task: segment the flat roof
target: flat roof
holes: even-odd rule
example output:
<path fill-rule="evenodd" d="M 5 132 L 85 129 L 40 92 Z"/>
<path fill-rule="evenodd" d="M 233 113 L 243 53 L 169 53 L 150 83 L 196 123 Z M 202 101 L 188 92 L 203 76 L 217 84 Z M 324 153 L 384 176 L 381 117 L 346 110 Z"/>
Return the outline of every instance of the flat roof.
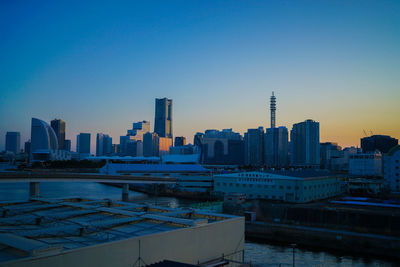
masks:
<path fill-rule="evenodd" d="M 148 235 L 217 222 L 235 217 L 235 216 L 197 211 L 193 209 L 173 209 L 165 207 L 119 201 L 73 198 L 57 199 L 34 198 L 28 201 L 20 201 L 0 202 L 0 211 L 3 216 L 0 219 L 0 264 L 10 261 L 28 257 L 52 255 L 66 251 L 113 241 Z"/>

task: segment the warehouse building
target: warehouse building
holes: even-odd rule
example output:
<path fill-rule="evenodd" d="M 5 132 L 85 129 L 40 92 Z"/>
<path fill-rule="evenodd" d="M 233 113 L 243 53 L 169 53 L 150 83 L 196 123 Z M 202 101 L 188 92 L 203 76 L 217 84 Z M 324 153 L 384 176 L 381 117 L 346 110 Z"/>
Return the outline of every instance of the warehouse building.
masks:
<path fill-rule="evenodd" d="M 245 194 L 247 199 L 262 199 L 275 200 L 294 203 L 304 203 L 333 197 L 341 193 L 339 178 L 331 175 L 328 171 L 316 170 L 280 170 L 278 171 L 252 172 L 244 172 L 216 175 L 214 177 L 214 192 L 226 194 L 233 193 Z"/>
<path fill-rule="evenodd" d="M 244 218 L 226 215 L 195 211 L 191 209 L 181 210 L 155 206 L 105 200 L 74 199 L 49 199 L 37 198 L 29 201 L 0 203 L 0 212 L 4 215 L 0 219 L 0 265 L 11 266 L 143 266 L 165 260 L 177 261 L 183 263 L 210 266 L 215 263 L 223 265 L 237 266 L 243 260 L 244 238 Z"/>

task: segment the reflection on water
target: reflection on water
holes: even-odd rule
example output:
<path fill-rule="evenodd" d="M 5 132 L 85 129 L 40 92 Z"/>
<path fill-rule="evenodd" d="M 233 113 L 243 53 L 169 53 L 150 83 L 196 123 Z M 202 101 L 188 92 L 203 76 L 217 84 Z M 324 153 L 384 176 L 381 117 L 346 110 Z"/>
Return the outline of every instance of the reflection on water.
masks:
<path fill-rule="evenodd" d="M 47 198 L 73 197 L 120 200 L 122 195 L 122 189 L 115 187 L 97 183 L 79 182 L 42 182 L 40 185 L 40 196 Z M 296 249 L 295 258 L 296 266 L 350 266 L 354 267 L 361 266 L 396 266 L 396 265 L 386 261 L 374 259 L 362 258 L 355 258 L 347 256 L 340 256 L 334 255 L 328 252 L 317 252 L 306 250 Z M 259 266 L 292 266 L 292 262 L 293 250 L 289 247 L 266 244 L 260 244 L 247 242 L 245 248 L 245 261 L 251 261 L 254 265 Z M 29 197 L 29 183 L 0 183 L 0 201 L 21 200 L 27 200 Z M 183 200 L 167 197 L 150 197 L 145 194 L 130 191 L 129 196 L 130 200 L 141 203 L 145 202 L 158 205 L 164 205 L 173 208 L 189 206 L 194 201 Z"/>

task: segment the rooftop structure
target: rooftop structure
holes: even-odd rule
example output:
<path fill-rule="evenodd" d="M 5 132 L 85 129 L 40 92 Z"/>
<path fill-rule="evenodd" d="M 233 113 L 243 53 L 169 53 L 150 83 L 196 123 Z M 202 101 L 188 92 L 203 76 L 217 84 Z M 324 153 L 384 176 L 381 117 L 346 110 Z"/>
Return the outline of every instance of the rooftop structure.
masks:
<path fill-rule="evenodd" d="M 18 266 L 132 266 L 139 260 L 151 264 L 167 259 L 190 264 L 196 264 L 209 261 L 224 255 L 229 259 L 241 262 L 244 245 L 244 218 L 196 211 L 191 209 L 181 210 L 143 204 L 138 204 L 105 200 L 81 199 L 77 198 L 65 199 L 50 199 L 36 198 L 29 201 L 0 203 L 0 210 L 3 215 L 0 219 L 0 265 Z"/>

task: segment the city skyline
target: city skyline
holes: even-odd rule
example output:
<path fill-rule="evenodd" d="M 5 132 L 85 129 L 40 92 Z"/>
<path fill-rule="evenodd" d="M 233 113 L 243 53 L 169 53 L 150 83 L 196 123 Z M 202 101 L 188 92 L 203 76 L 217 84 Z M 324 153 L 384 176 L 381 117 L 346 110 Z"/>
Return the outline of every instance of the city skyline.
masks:
<path fill-rule="evenodd" d="M 285 126 L 290 130 L 293 124 L 310 119 L 320 122 L 320 142 L 336 142 L 342 146 L 360 146 L 360 138 L 365 137 L 364 131 L 400 138 L 400 125 L 398 121 L 400 92 L 399 88 L 400 36 L 400 4 L 395 1 L 382 3 L 367 1 L 360 3 L 335 1 L 327 3 L 283 3 L 232 2 L 223 4 L 211 2 L 175 2 L 171 4 L 127 3 L 122 6 L 93 6 L 85 2 L 79 6 L 48 2 L 42 6 L 28 3 L 1 3 L 1 23 L 8 26 L 0 29 L 4 41 L 0 45 L 1 72 L 0 87 L 3 96 L 0 100 L 0 148 L 4 150 L 6 131 L 17 131 L 21 133 L 21 144 L 30 138 L 30 118 L 40 118 L 48 123 L 56 117 L 66 121 L 66 139 L 72 140 L 72 147 L 76 147 L 76 135 L 82 132 L 94 134 L 105 132 L 117 141 L 133 121 L 148 120 L 154 126 L 154 98 L 168 97 L 174 101 L 173 133 L 177 136 L 185 136 L 191 144 L 194 134 L 209 129 L 232 128 L 243 135 L 248 129 L 269 126 L 269 98 L 273 90 L 277 98 L 276 126 Z"/>

